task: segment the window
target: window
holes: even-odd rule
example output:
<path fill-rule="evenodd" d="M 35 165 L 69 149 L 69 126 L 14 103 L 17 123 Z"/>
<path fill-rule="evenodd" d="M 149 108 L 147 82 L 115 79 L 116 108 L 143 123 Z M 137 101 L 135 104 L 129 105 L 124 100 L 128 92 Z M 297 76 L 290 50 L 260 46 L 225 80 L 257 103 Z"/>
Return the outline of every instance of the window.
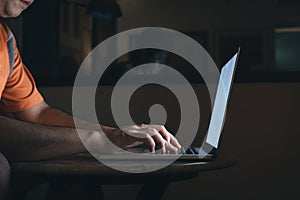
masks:
<path fill-rule="evenodd" d="M 300 50 L 300 27 L 290 27 L 286 28 L 277 28 L 275 31 L 275 47 L 276 71 L 294 72 L 296 71 L 300 72 L 300 58 L 299 54 Z"/>

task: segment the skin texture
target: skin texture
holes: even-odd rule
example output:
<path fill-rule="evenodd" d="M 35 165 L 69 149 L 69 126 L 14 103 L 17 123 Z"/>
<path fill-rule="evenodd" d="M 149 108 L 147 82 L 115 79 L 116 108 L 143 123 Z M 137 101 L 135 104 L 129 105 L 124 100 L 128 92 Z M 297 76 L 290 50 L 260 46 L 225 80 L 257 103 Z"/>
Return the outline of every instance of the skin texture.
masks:
<path fill-rule="evenodd" d="M 27 2 L 23 2 L 20 0 L 1 0 L 0 3 L 0 16 L 4 18 L 16 17 L 20 15 L 22 11 L 23 11 L 29 7 L 34 1 L 35 0 L 24 0 Z"/>

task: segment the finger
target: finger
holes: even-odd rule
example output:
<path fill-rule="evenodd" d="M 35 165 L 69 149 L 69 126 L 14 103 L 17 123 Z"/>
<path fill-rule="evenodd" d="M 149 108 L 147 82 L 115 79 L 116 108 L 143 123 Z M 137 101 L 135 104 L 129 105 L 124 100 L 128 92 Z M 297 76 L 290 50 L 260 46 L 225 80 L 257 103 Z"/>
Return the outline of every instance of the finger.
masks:
<path fill-rule="evenodd" d="M 155 152 L 155 148 L 156 144 L 154 140 L 151 136 L 152 135 L 144 135 L 146 136 L 136 138 L 131 136 L 133 139 L 131 140 L 133 140 L 130 144 L 125 147 L 125 149 L 127 148 L 131 148 L 141 145 L 145 145 L 145 151 L 146 149 L 153 153 Z"/>
<path fill-rule="evenodd" d="M 155 128 L 145 128 L 141 130 L 145 131 L 145 134 L 152 136 L 153 139 L 155 143 L 155 146 L 157 146 L 161 149 L 162 153 L 165 153 L 166 151 L 166 144 L 167 142 Z"/>
<path fill-rule="evenodd" d="M 153 153 L 155 152 L 155 142 L 153 138 L 152 139 L 151 135 L 147 134 L 146 138 L 143 139 L 148 146 L 149 146 L 149 150 Z"/>
<path fill-rule="evenodd" d="M 166 146 L 166 148 L 172 152 L 176 152 L 175 153 L 179 151 L 179 149 L 171 144 L 172 143 L 167 143 Z"/>
<path fill-rule="evenodd" d="M 135 143 L 135 141 L 138 141 L 143 142 L 149 147 L 149 151 L 153 152 L 154 154 L 156 144 L 153 138 L 152 139 L 152 135 L 159 134 L 151 129 L 147 128 L 142 128 L 135 125 L 130 126 L 132 125 L 126 127 L 126 135 L 129 136 L 130 140 L 130 142 L 128 145 Z"/>
<path fill-rule="evenodd" d="M 139 134 L 135 133 L 134 132 L 134 136 L 132 136 L 132 131 L 130 135 L 131 139 L 132 137 L 132 142 L 130 143 L 135 143 L 135 141 L 141 142 L 143 143 L 149 147 L 149 151 L 151 152 L 155 152 L 155 145 L 156 145 L 154 140 L 150 134 L 147 134 L 147 131 L 145 130 L 140 129 L 138 133 Z"/>
<path fill-rule="evenodd" d="M 157 132 L 157 134 L 151 137 L 155 138 L 154 139 L 154 140 L 161 148 L 162 153 L 166 153 L 166 149 L 167 149 L 173 152 L 176 152 L 180 149 L 174 146 L 170 143 L 165 140 L 162 136 L 162 135 L 158 133 L 156 129 L 153 130 Z"/>
<path fill-rule="evenodd" d="M 158 125 L 150 125 L 148 126 L 156 128 L 161 134 L 162 134 L 166 141 L 167 141 L 177 148 L 180 149 L 181 147 L 181 146 L 176 138 L 168 131 L 167 130 L 164 126 Z"/>
<path fill-rule="evenodd" d="M 168 142 L 157 132 L 159 134 L 157 134 L 153 136 L 152 136 L 155 142 L 159 147 L 162 153 L 166 153 L 166 145 Z"/>
<path fill-rule="evenodd" d="M 158 146 L 162 152 L 163 153 L 167 152 L 165 147 L 167 142 L 166 141 L 155 128 L 145 128 L 144 131 L 146 131 L 146 134 L 150 134 L 150 135 L 153 139 L 155 143 L 155 147 Z"/>
<path fill-rule="evenodd" d="M 167 142 L 170 142 L 170 137 L 171 133 L 167 131 L 165 127 L 161 125 L 143 125 L 146 126 L 148 128 L 155 128 L 163 137 Z"/>
<path fill-rule="evenodd" d="M 172 144 L 179 149 L 181 149 L 182 148 L 178 141 L 175 137 L 175 135 L 174 137 L 171 133 L 170 138 L 170 143 Z"/>
<path fill-rule="evenodd" d="M 158 126 L 158 130 L 164 138 L 169 144 L 171 137 L 170 135 L 173 135 L 168 131 L 167 130 L 164 126 Z"/>

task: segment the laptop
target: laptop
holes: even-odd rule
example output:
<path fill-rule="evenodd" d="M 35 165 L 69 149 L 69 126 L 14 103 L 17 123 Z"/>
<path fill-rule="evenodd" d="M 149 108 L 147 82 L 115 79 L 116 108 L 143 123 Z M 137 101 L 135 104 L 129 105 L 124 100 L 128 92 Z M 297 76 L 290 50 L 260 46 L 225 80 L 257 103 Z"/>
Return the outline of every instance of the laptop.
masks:
<path fill-rule="evenodd" d="M 240 48 L 237 53 L 225 64 L 221 71 L 216 94 L 209 125 L 207 134 L 201 147 L 192 146 L 187 149 L 182 148 L 181 152 L 173 153 L 139 153 L 144 152 L 145 148 L 141 151 L 137 148 L 133 148 L 128 151 L 135 152 L 135 154 L 131 154 L 126 151 L 123 151 L 119 153 L 107 155 L 101 155 L 101 159 L 104 160 L 134 161 L 135 160 L 142 161 L 152 160 L 161 161 L 165 161 L 174 160 L 175 156 L 177 161 L 210 161 L 216 158 L 216 151 L 218 147 L 221 134 L 225 120 L 228 103 L 232 87 L 237 64 L 240 52 Z"/>

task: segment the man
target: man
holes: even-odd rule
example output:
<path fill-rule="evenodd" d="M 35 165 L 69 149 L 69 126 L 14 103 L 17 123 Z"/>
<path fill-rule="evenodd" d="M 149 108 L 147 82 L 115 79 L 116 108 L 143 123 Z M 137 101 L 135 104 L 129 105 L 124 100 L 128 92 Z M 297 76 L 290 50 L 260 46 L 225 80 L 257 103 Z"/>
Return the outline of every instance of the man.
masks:
<path fill-rule="evenodd" d="M 72 117 L 60 111 L 49 106 L 38 91 L 31 75 L 22 62 L 20 55 L 16 46 L 16 42 L 9 29 L 2 21 L 0 24 L 0 108 L 7 113 L 12 113 L 16 119 L 7 118 L 0 116 L 0 153 L 0 184 L 0 199 L 4 199 L 7 194 L 9 178 L 9 166 L 5 156 L 9 161 L 46 159 L 80 153 L 86 151 L 76 131 Z M 86 141 L 95 146 L 99 147 L 99 151 L 108 151 L 107 144 L 103 138 L 104 134 L 113 142 L 121 148 L 139 145 L 144 143 L 148 145 L 150 151 L 154 151 L 156 146 L 161 147 L 163 151 L 167 150 L 176 151 L 180 148 L 180 145 L 173 135 L 168 132 L 163 126 L 155 125 L 145 125 L 141 126 L 131 125 L 125 127 L 126 133 L 117 128 L 102 126 L 103 133 L 98 125 L 90 124 L 81 120 L 79 125 L 81 129 L 86 130 Z M 22 11 L 30 6 L 34 0 L 0 0 L 0 18 L 18 17 Z M 13 67 L 10 72 L 11 54 L 8 42 L 11 38 L 13 42 Z M 134 138 L 132 135 L 139 136 Z"/>

